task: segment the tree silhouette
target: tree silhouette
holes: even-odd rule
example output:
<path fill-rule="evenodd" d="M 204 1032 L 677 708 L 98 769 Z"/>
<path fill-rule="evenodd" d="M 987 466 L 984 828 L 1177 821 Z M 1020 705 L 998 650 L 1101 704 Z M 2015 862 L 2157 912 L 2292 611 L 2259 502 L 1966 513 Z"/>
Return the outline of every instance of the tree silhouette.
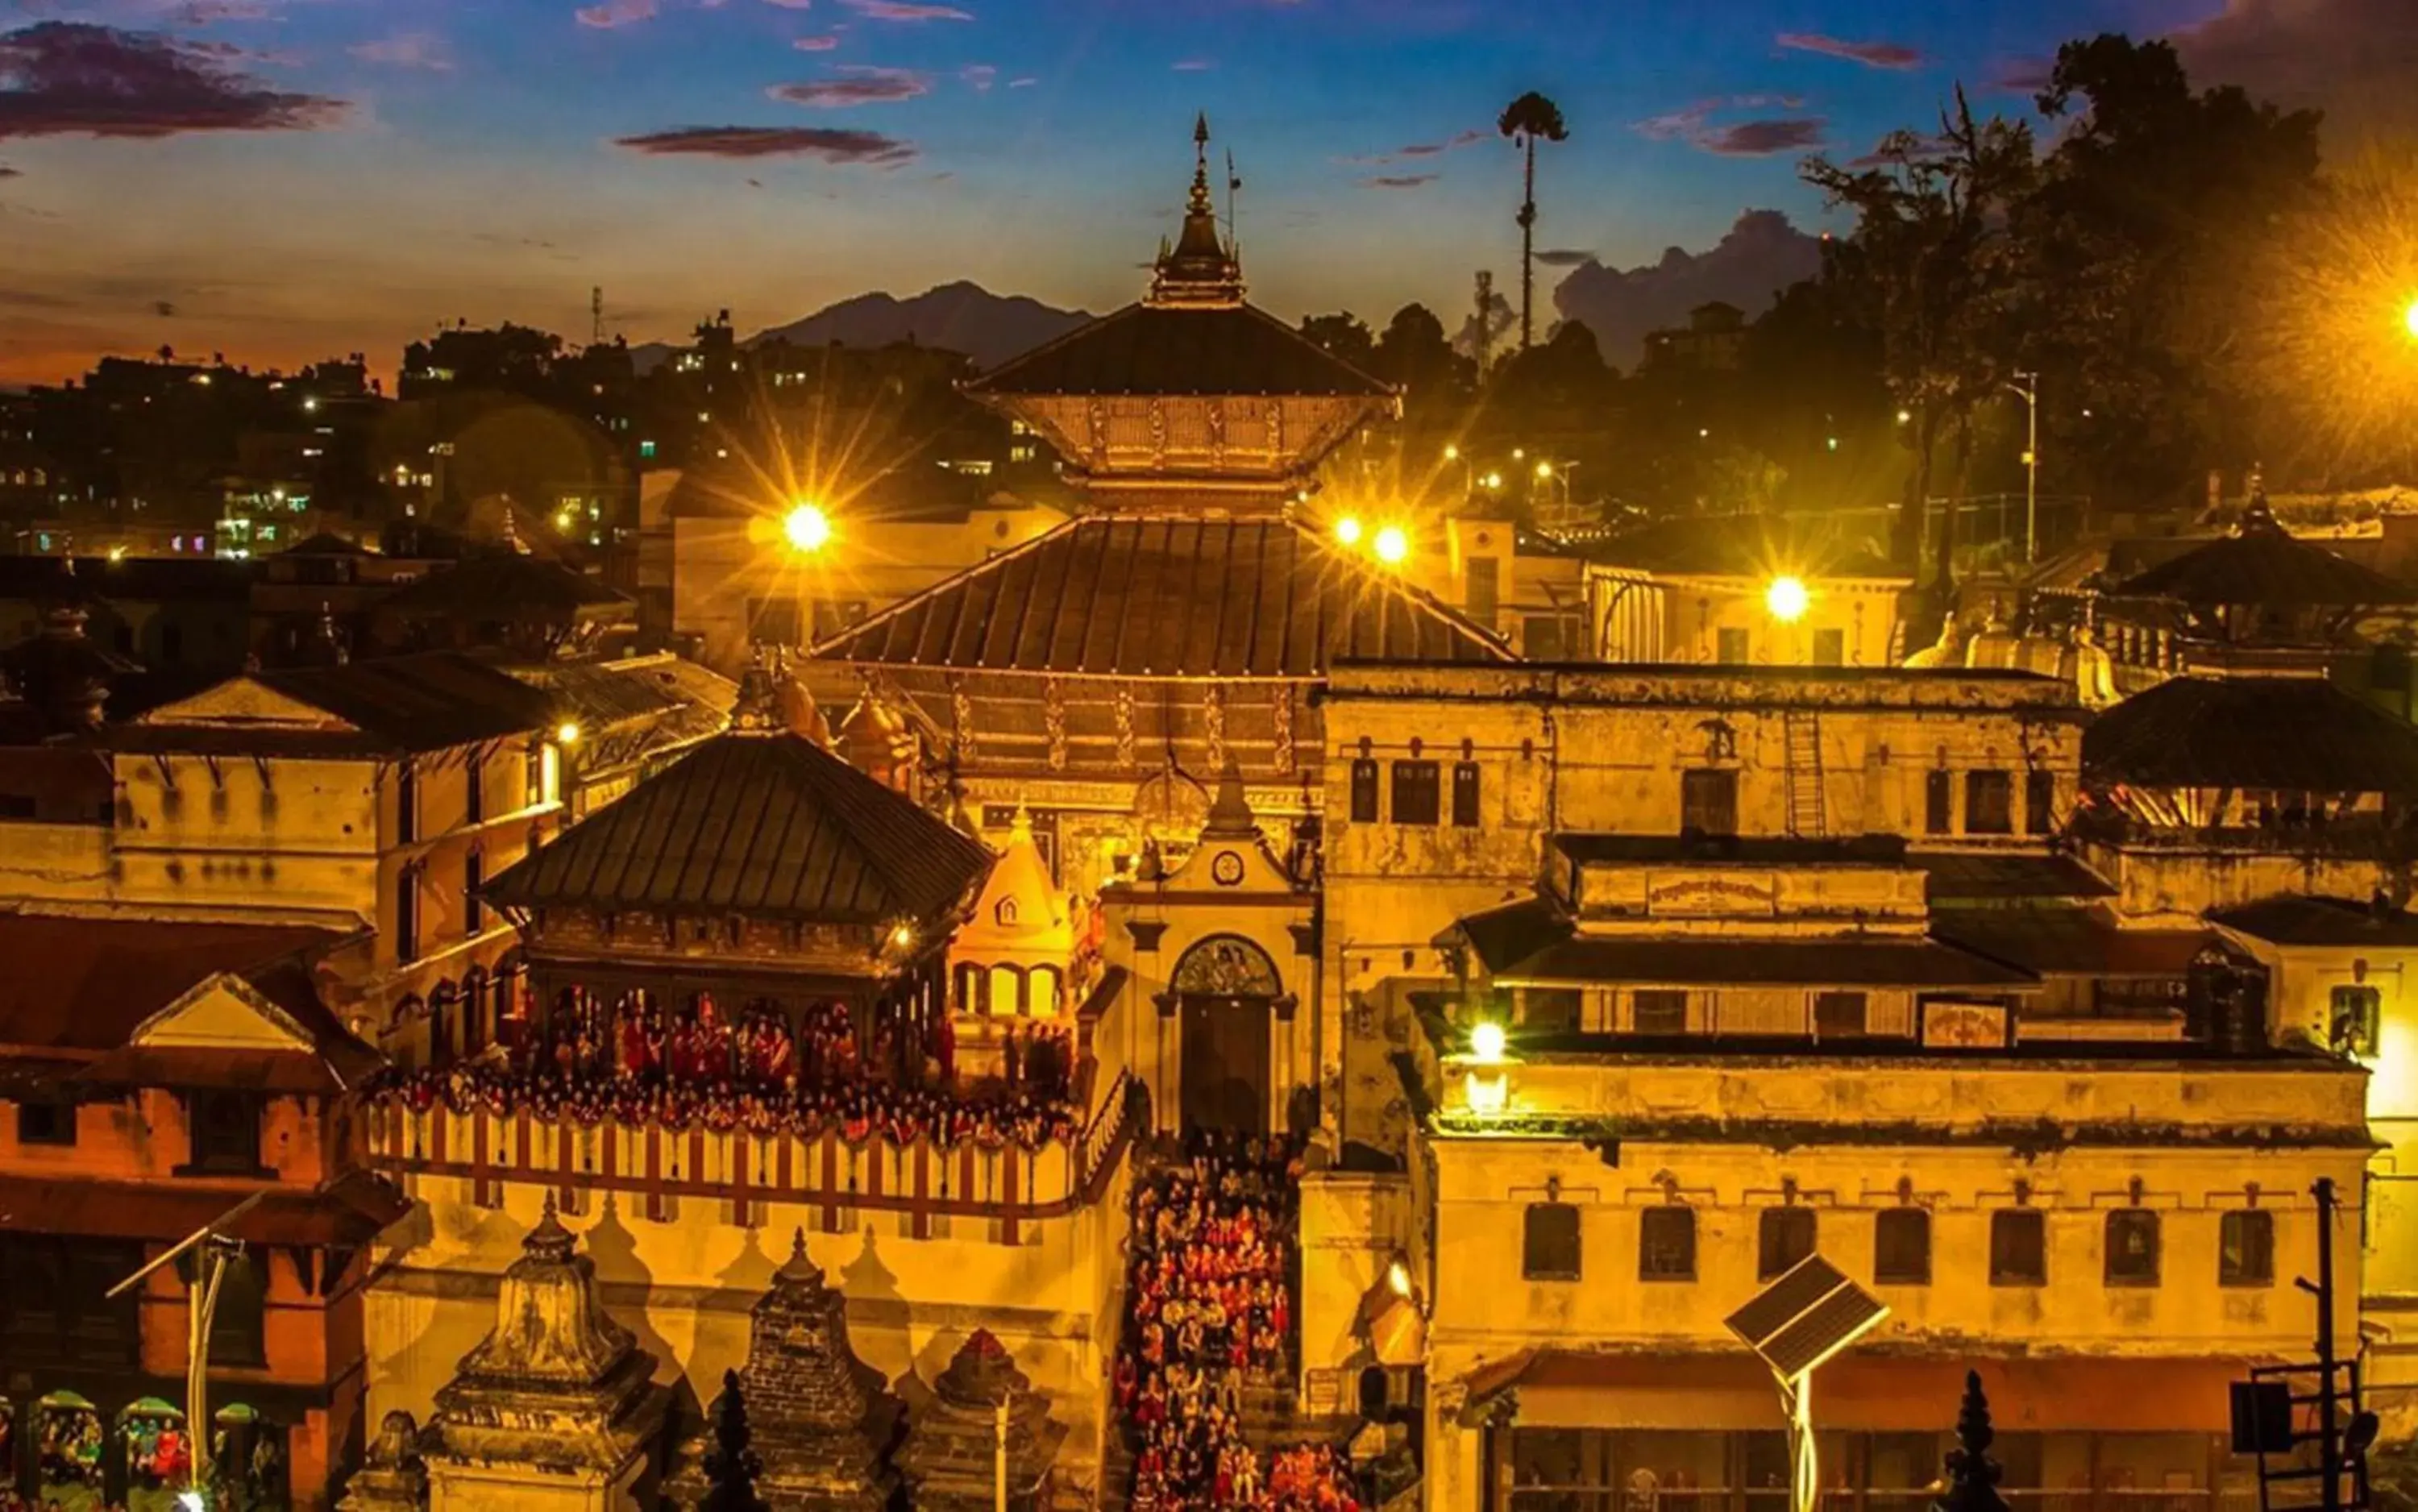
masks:
<path fill-rule="evenodd" d="M 724 1390 L 712 1408 L 710 1426 L 714 1445 L 705 1456 L 703 1469 L 710 1489 L 698 1504 L 698 1512 L 770 1512 L 769 1505 L 756 1491 L 756 1478 L 762 1469 L 760 1459 L 748 1448 L 750 1430 L 737 1370 L 725 1370 Z"/>
<path fill-rule="evenodd" d="M 1523 201 L 1517 219 L 1523 233 L 1522 298 L 1522 350 L 1525 350 L 1533 344 L 1533 305 L 1534 228 L 1538 215 L 1535 200 L 1536 145 L 1538 140 L 1558 143 L 1568 140 L 1568 128 L 1559 107 L 1539 93 L 1531 90 L 1515 99 L 1503 113 L 1498 123 L 1501 135 L 1514 139 L 1525 153 Z"/>

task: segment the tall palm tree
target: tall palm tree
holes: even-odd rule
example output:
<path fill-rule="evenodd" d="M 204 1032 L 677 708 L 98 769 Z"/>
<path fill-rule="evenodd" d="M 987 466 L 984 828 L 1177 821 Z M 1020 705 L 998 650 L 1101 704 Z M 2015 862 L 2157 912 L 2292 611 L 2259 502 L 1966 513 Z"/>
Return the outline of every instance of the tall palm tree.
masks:
<path fill-rule="evenodd" d="M 1517 220 L 1523 233 L 1522 317 L 1521 349 L 1527 350 L 1533 344 L 1533 231 L 1538 214 L 1534 197 L 1537 141 L 1566 142 L 1569 134 L 1563 115 L 1555 103 L 1533 90 L 1514 100 L 1503 113 L 1498 123 L 1501 135 L 1516 141 L 1525 153 L 1524 196 Z"/>

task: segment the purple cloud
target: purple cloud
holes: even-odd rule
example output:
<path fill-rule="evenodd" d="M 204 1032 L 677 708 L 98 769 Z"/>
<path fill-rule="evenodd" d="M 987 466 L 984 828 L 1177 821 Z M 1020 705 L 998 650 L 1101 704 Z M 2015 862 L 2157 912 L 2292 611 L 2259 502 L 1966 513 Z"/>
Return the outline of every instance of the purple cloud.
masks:
<path fill-rule="evenodd" d="M 813 0 L 765 0 L 765 3 L 783 8 L 797 10 L 803 10 L 812 8 Z"/>
<path fill-rule="evenodd" d="M 1492 137 L 1495 132 L 1478 129 L 1468 129 L 1438 141 L 1410 145 L 1381 153 L 1341 157 L 1335 160 L 1339 163 L 1352 166 L 1382 166 L 1402 161 L 1435 158 Z"/>
<path fill-rule="evenodd" d="M 1371 176 L 1359 180 L 1360 187 L 1384 190 L 1406 190 L 1418 188 L 1436 181 L 1441 176 L 1435 173 Z"/>
<path fill-rule="evenodd" d="M 407 32 L 355 45 L 348 49 L 350 55 L 362 61 L 402 68 L 449 71 L 456 66 L 444 38 L 427 32 Z"/>
<path fill-rule="evenodd" d="M 1596 254 L 1590 251 L 1570 249 L 1553 249 L 1537 252 L 1534 259 L 1540 265 L 1551 267 L 1576 267 L 1594 260 Z"/>
<path fill-rule="evenodd" d="M 842 67 L 839 77 L 773 86 L 767 94 L 778 100 L 816 108 L 845 108 L 863 104 L 904 101 L 929 94 L 931 76 L 915 70 L 859 65 Z"/>
<path fill-rule="evenodd" d="M 978 92 L 988 92 L 997 81 L 998 69 L 994 66 L 983 64 L 966 66 L 959 73 L 959 78 L 971 87 Z"/>
<path fill-rule="evenodd" d="M 1820 239 L 1795 228 L 1782 212 L 1765 209 L 1745 212 L 1715 246 L 1695 252 L 1672 246 L 1657 258 L 1625 269 L 1588 259 L 1561 280 L 1552 298 L 1561 318 L 1583 321 L 1594 331 L 1608 360 L 1627 367 L 1638 360 L 1649 331 L 1685 323 L 1690 310 L 1712 300 L 1728 302 L 1754 316 L 1768 307 L 1776 291 L 1814 275 L 1820 267 Z"/>
<path fill-rule="evenodd" d="M 2001 60 L 1993 66 L 1983 86 L 1986 90 L 2029 96 L 2043 92 L 2050 86 L 2054 67 L 2053 60 L 2038 57 L 2017 57 Z"/>
<path fill-rule="evenodd" d="M 169 19 L 176 24 L 196 27 L 206 26 L 224 22 L 243 22 L 268 20 L 273 15 L 272 8 L 262 0 L 189 0 L 171 12 Z"/>
<path fill-rule="evenodd" d="M 1009 81 L 1008 87 L 1012 89 L 1033 87 L 1040 82 L 1036 77 L 1029 76 L 1021 76 Z"/>
<path fill-rule="evenodd" d="M 856 12 L 873 19 L 910 23 L 940 21 L 971 22 L 975 19 L 972 13 L 949 5 L 922 3 L 917 0 L 843 0 L 844 4 Z"/>
<path fill-rule="evenodd" d="M 809 157 L 832 163 L 896 167 L 916 159 L 915 144 L 877 132 L 846 129 L 722 126 L 680 128 L 615 139 L 615 145 L 649 156 L 704 156 L 741 160 L 778 157 Z"/>
<path fill-rule="evenodd" d="M 1200 57 L 1178 59 L 1171 65 L 1171 71 L 1182 72 L 1202 72 L 1214 70 L 1217 66 L 1215 59 Z"/>
<path fill-rule="evenodd" d="M 1768 156 L 1793 150 L 1808 149 L 1820 145 L 1827 122 L 1822 116 L 1752 120 L 1715 130 L 1697 139 L 1695 145 L 1706 152 L 1723 156 Z"/>
<path fill-rule="evenodd" d="M 656 0 L 599 0 L 599 3 L 575 9 L 574 16 L 580 24 L 593 28 L 609 29 L 636 23 L 653 18 L 658 10 Z"/>
<path fill-rule="evenodd" d="M 147 139 L 198 131 L 309 130 L 333 124 L 348 108 L 346 102 L 320 96 L 268 89 L 221 58 L 160 34 L 133 32 L 86 23 L 45 22 L 0 35 L 0 138 L 60 135 Z"/>
<path fill-rule="evenodd" d="M 835 32 L 797 38 L 792 43 L 792 47 L 798 51 L 815 53 L 834 51 L 840 45 L 841 39 Z"/>
<path fill-rule="evenodd" d="M 1926 59 L 1920 51 L 1908 45 L 1886 41 L 1844 39 L 1818 33 L 1780 33 L 1775 39 L 1780 48 L 1829 56 L 1885 70 L 1906 70 L 1921 67 Z"/>
<path fill-rule="evenodd" d="M 22 171 L 4 164 L 0 164 L 0 180 L 11 179 L 22 176 Z"/>

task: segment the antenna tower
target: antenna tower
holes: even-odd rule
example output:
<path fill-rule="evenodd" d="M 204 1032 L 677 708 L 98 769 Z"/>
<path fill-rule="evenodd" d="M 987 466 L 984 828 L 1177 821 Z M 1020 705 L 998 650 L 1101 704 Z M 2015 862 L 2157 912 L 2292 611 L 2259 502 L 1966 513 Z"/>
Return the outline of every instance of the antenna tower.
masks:
<path fill-rule="evenodd" d="M 602 289 L 600 285 L 591 287 L 591 344 L 602 345 L 605 339 L 604 298 Z"/>
<path fill-rule="evenodd" d="M 1477 319 L 1474 353 L 1481 379 L 1491 364 L 1492 338 L 1492 315 L 1493 282 L 1491 270 L 1478 270 L 1476 275 L 1476 310 Z"/>

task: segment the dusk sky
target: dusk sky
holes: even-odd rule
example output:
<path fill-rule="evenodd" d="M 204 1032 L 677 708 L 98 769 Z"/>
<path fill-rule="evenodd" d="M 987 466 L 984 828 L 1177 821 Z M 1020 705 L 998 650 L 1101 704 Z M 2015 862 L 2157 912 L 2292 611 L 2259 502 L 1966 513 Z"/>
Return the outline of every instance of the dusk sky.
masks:
<path fill-rule="evenodd" d="M 1746 207 L 1773 207 L 1817 230 L 1822 209 L 1795 175 L 1809 149 L 1854 158 L 1891 127 L 1926 120 L 1960 78 L 1985 109 L 2028 110 L 2022 88 L 2059 39 L 2109 28 L 2176 37 L 2194 64 L 2284 92 L 2400 99 L 2418 71 L 2418 5 L 2403 0 L 0 0 L 0 383 L 60 379 L 104 352 L 176 348 L 265 366 L 363 349 L 387 373 L 401 343 L 447 320 L 516 320 L 584 337 L 591 284 L 604 288 L 608 328 L 635 342 L 675 338 L 722 306 L 750 331 L 873 288 L 907 295 L 953 279 L 1098 311 L 1128 301 L 1187 179 L 1193 112 L 1203 109 L 1246 181 L 1239 221 L 1254 298 L 1283 316 L 1346 306 L 1375 322 L 1414 298 L 1458 318 L 1478 267 L 1517 289 L 1517 158 L 1492 124 L 1504 102 L 1531 87 L 1559 101 L 1574 134 L 1542 159 L 1541 288 L 1586 253 L 1619 267 L 1715 244 Z"/>

